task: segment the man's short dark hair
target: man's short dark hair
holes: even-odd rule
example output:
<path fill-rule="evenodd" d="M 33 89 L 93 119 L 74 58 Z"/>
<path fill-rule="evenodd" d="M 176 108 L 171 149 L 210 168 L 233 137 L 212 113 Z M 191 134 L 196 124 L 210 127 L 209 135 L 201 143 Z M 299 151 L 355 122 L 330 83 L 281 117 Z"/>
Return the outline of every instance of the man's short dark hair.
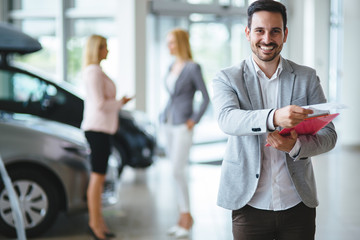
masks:
<path fill-rule="evenodd" d="M 279 2 L 272 0 L 260 0 L 253 2 L 248 8 L 247 12 L 248 16 L 248 28 L 251 29 L 252 17 L 255 12 L 262 11 L 267 11 L 272 12 L 279 13 L 282 15 L 284 31 L 285 31 L 287 24 L 287 18 L 286 7 L 282 4 Z"/>

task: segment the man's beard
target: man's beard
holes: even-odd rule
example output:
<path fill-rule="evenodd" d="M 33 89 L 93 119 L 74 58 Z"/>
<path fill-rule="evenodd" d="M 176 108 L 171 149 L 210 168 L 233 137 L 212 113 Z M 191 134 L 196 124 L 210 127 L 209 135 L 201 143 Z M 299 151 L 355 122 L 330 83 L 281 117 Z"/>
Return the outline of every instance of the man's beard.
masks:
<path fill-rule="evenodd" d="M 256 44 L 254 48 L 252 45 L 252 51 L 260 60 L 265 62 L 269 62 L 275 59 L 280 53 L 282 49 L 283 45 L 282 43 L 280 46 L 274 43 L 269 43 L 271 44 Z M 259 45 L 265 46 L 268 47 L 272 46 L 274 47 L 273 51 L 275 51 L 271 54 L 264 54 L 261 49 Z"/>

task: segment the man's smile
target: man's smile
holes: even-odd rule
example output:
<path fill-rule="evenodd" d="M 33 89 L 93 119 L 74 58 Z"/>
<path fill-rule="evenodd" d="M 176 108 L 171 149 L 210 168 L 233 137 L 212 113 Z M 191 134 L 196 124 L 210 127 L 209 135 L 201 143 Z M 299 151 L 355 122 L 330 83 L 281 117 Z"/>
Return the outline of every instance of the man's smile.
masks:
<path fill-rule="evenodd" d="M 269 53 L 277 47 L 274 45 L 267 45 L 269 46 L 263 45 L 258 45 L 259 48 L 265 53 Z"/>

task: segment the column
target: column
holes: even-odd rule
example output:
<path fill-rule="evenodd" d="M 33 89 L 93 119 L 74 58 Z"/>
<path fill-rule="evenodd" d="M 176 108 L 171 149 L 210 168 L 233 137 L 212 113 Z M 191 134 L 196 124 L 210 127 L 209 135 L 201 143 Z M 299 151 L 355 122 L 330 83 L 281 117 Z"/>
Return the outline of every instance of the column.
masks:
<path fill-rule="evenodd" d="M 120 76 L 118 76 L 122 83 L 126 81 L 130 84 L 126 84 L 128 89 L 126 90 L 127 94 L 135 94 L 136 96 L 134 101 L 135 107 L 138 110 L 146 111 L 146 88 L 147 84 L 146 77 L 146 28 L 147 0 L 122 0 L 118 2 L 118 8 L 119 10 L 117 15 L 118 33 L 119 48 L 118 53 L 120 57 Z"/>

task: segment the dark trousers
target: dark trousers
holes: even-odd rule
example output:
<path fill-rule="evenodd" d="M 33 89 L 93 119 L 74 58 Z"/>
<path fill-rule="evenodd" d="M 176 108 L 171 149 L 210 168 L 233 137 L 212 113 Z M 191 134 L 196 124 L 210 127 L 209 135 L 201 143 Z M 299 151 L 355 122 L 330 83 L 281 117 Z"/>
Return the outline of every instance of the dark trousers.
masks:
<path fill-rule="evenodd" d="M 234 240 L 310 240 L 314 240 L 315 230 L 316 209 L 307 207 L 305 204 L 301 203 L 294 207 L 283 211 L 269 211 L 256 209 L 248 205 L 238 210 L 232 211 L 232 228 Z"/>

